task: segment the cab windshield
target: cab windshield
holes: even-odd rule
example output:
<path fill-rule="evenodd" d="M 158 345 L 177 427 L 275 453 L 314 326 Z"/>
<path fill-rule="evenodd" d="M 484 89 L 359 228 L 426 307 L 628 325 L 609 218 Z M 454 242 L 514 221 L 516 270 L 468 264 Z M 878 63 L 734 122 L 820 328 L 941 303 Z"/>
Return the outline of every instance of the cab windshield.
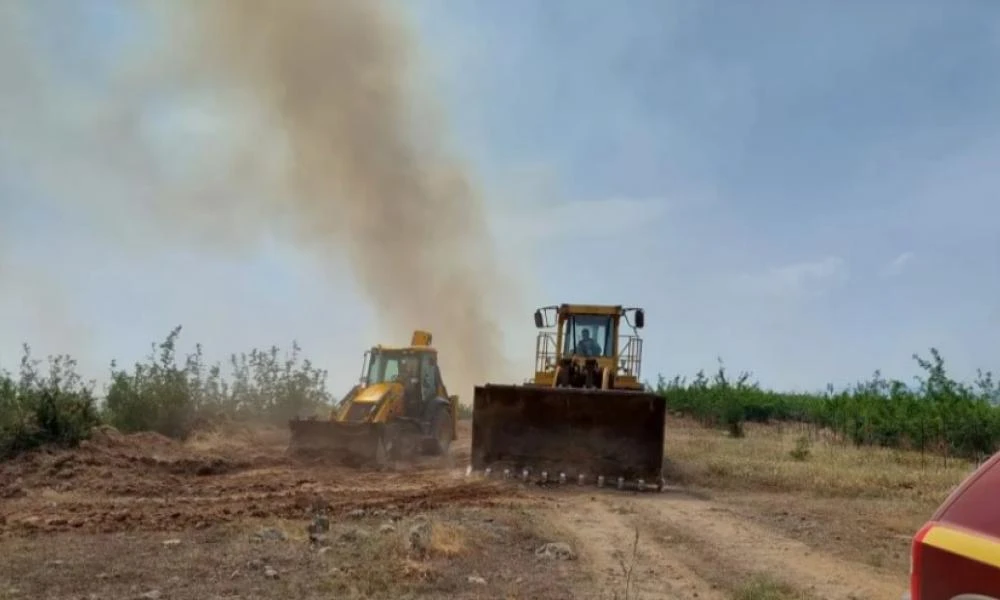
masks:
<path fill-rule="evenodd" d="M 613 352 L 612 329 L 612 317 L 603 315 L 577 315 L 569 318 L 565 323 L 563 355 L 577 355 L 591 357 L 611 357 Z"/>
<path fill-rule="evenodd" d="M 386 382 L 402 381 L 399 378 L 401 371 L 405 375 L 409 368 L 414 367 L 412 372 L 416 377 L 416 363 L 418 359 L 415 357 L 401 354 L 385 353 L 372 353 L 367 374 L 367 381 L 368 385 Z"/>

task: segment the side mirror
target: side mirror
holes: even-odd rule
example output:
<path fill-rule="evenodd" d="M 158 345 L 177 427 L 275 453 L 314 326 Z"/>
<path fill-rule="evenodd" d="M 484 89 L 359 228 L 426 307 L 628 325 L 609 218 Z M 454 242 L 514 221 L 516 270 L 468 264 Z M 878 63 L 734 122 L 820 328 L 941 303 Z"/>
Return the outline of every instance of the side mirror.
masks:
<path fill-rule="evenodd" d="M 638 309 L 635 314 L 635 324 L 637 329 L 640 329 L 644 327 L 644 312 L 642 309 Z"/>
<path fill-rule="evenodd" d="M 544 327 L 544 322 L 542 314 L 540 310 L 536 310 L 534 314 L 534 323 L 536 328 L 540 329 Z"/>

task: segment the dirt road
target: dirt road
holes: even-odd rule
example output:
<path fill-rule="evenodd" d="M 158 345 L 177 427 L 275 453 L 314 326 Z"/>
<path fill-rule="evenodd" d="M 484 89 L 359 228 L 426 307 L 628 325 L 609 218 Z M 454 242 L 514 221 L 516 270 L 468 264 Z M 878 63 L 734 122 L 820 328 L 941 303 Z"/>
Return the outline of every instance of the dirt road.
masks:
<path fill-rule="evenodd" d="M 457 551 L 435 563 L 437 587 L 412 589 L 434 598 L 446 581 L 449 596 L 582 598 L 625 597 L 626 585 L 632 598 L 710 599 L 733 598 L 745 585 L 771 586 L 790 597 L 854 600 L 896 598 L 905 584 L 904 574 L 887 574 L 865 564 L 837 557 L 740 516 L 732 508 L 739 497 L 708 497 L 680 489 L 641 494 L 570 486 L 546 489 L 465 477 L 469 438 L 467 430 L 449 458 L 385 473 L 364 473 L 285 458 L 282 431 L 199 438 L 183 446 L 156 435 L 125 436 L 108 430 L 78 450 L 30 454 L 0 465 L 0 530 L 7 555 L 19 554 L 22 572 L 0 570 L 0 586 L 61 597 L 45 577 L 25 583 L 19 579 L 31 563 L 65 553 L 64 562 L 87 564 L 94 552 L 68 550 L 75 542 L 93 549 L 95 536 L 107 536 L 96 547 L 112 548 L 125 533 L 140 541 L 151 536 L 178 535 L 280 521 L 305 524 L 321 508 L 335 524 L 363 517 L 371 519 L 370 530 L 379 530 L 378 519 L 392 518 L 393 528 L 402 527 L 415 515 L 444 514 L 465 537 Z M 565 542 L 579 555 L 576 561 L 539 562 L 533 547 L 546 541 Z M 303 571 L 299 597 L 322 597 L 325 589 Z M 311 557 L 285 559 L 291 571 L 316 561 Z M 142 566 L 122 571 L 122 582 L 144 576 Z M 234 569 L 224 558 L 210 557 L 221 561 L 215 570 Z M 178 562 L 179 574 L 189 568 Z"/>
<path fill-rule="evenodd" d="M 902 576 L 888 577 L 868 565 L 841 559 L 738 517 L 725 503 L 697 497 L 678 490 L 669 490 L 663 494 L 623 497 L 612 492 L 596 494 L 565 494 L 546 515 L 563 530 L 573 533 L 581 555 L 606 587 L 618 586 L 624 591 L 623 571 L 631 570 L 634 589 L 643 598 L 728 598 L 746 582 L 768 582 L 803 596 L 835 600 L 896 598 L 906 583 Z"/>

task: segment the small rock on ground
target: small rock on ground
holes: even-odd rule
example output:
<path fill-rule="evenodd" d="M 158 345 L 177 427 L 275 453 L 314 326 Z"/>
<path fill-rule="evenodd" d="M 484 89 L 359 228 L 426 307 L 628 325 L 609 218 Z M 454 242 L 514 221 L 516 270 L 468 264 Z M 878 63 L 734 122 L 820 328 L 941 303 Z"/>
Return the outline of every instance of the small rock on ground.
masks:
<path fill-rule="evenodd" d="M 270 566 L 264 566 L 264 576 L 269 579 L 278 579 L 279 575 L 277 570 Z"/>
<path fill-rule="evenodd" d="M 468 578 L 468 582 L 472 584 L 481 585 L 486 585 L 487 581 L 483 577 L 476 575 L 470 575 Z"/>
<path fill-rule="evenodd" d="M 345 530 L 340 536 L 340 540 L 348 542 L 355 542 L 367 539 L 371 536 L 370 532 L 360 527 Z"/>
<path fill-rule="evenodd" d="M 550 542 L 536 549 L 535 553 L 537 557 L 546 559 L 565 560 L 572 560 L 576 558 L 575 553 L 569 544 L 562 542 Z"/>
<path fill-rule="evenodd" d="M 155 589 L 146 592 L 140 595 L 141 600 L 158 600 L 162 595 L 160 591 Z"/>
<path fill-rule="evenodd" d="M 273 528 L 265 528 L 254 534 L 254 539 L 261 541 L 283 541 L 287 539 L 287 535 L 280 530 Z"/>

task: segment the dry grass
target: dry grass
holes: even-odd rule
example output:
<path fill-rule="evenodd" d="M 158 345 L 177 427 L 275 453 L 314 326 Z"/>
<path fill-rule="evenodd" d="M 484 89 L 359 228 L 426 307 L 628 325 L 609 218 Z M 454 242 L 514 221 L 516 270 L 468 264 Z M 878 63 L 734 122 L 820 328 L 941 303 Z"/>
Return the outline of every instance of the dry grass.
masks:
<path fill-rule="evenodd" d="M 674 418 L 668 423 L 666 453 L 674 475 L 683 482 L 707 488 L 806 493 L 824 497 L 885 498 L 915 501 L 920 504 L 936 505 L 966 476 L 976 467 L 971 461 L 942 458 L 910 451 L 878 448 L 858 448 L 836 442 L 798 426 L 770 426 L 748 423 L 744 438 L 733 438 L 722 432 L 706 429 L 686 419 Z"/>
<path fill-rule="evenodd" d="M 165 598 L 184 600 L 209 597 L 302 598 L 454 598 L 461 599 L 507 597 L 510 593 L 529 598 L 572 599 L 573 580 L 552 580 L 550 571 L 534 572 L 536 560 L 532 549 L 544 542 L 524 526 L 519 512 L 447 510 L 429 512 L 424 517 L 430 524 L 429 553 L 416 558 L 406 550 L 408 531 L 418 521 L 407 517 L 394 522 L 395 531 L 379 530 L 388 520 L 378 517 L 333 521 L 325 542 L 311 545 L 306 532 L 307 520 L 262 519 L 241 521 L 187 532 L 116 534 L 57 534 L 27 538 L 13 537 L 0 539 L 0 553 L 10 560 L 0 561 L 0 597 L 74 599 L 89 597 L 136 598 L 155 589 Z M 489 585 L 469 583 L 470 574 L 484 574 Z M 270 567 L 277 575 L 267 576 Z"/>
<path fill-rule="evenodd" d="M 732 438 L 725 432 L 705 428 L 684 418 L 672 418 L 668 424 L 666 453 L 673 480 L 701 489 L 727 504 L 734 513 L 847 560 L 868 564 L 893 577 L 907 570 L 910 537 L 950 493 L 977 466 L 973 462 L 900 450 L 868 447 L 859 448 L 830 439 L 803 426 L 747 424 L 744 438 Z M 748 583 L 750 591 L 758 589 Z"/>
<path fill-rule="evenodd" d="M 187 448 L 195 452 L 209 454 L 233 454 L 244 453 L 249 449 L 266 449 L 287 446 L 288 436 L 287 430 L 276 426 L 271 426 L 252 423 L 222 423 L 211 427 L 195 431 L 184 443 Z"/>
<path fill-rule="evenodd" d="M 464 527 L 455 523 L 441 522 L 434 522 L 431 527 L 430 544 L 430 550 L 432 554 L 445 557 L 454 557 L 463 554 L 467 549 L 467 533 Z"/>
<path fill-rule="evenodd" d="M 733 600 L 797 600 L 805 597 L 800 593 L 788 586 L 766 575 L 759 574 L 752 577 L 737 587 L 733 592 Z"/>

